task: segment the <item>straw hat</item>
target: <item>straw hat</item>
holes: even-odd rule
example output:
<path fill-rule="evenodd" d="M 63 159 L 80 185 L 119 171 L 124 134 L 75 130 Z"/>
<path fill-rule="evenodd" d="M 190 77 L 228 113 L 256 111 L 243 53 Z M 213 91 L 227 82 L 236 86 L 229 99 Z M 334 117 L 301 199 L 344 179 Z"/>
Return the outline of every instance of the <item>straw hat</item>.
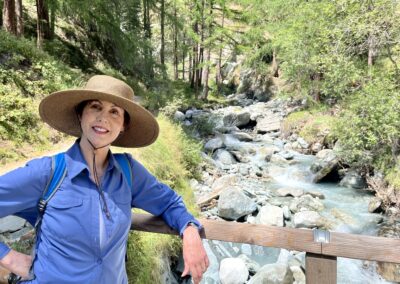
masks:
<path fill-rule="evenodd" d="M 80 137 L 81 133 L 80 123 L 76 111 L 76 106 L 80 103 L 87 100 L 103 100 L 111 102 L 125 110 L 130 115 L 130 121 L 124 132 L 111 144 L 115 146 L 126 147 L 141 147 L 149 145 L 155 141 L 159 132 L 159 126 L 153 115 L 138 104 L 134 102 L 134 93 L 131 87 L 124 82 L 109 76 L 101 75 L 97 75 L 90 78 L 86 85 L 83 89 L 74 89 L 61 91 L 53 93 L 42 100 L 39 106 L 39 112 L 42 120 L 57 130 L 73 136 Z"/>

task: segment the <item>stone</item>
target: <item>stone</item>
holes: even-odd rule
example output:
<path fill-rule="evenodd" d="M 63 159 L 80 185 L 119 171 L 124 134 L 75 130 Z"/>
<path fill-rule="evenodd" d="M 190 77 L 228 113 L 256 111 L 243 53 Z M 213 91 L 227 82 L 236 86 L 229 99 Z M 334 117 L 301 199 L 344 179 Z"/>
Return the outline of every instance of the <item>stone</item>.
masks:
<path fill-rule="evenodd" d="M 176 121 L 183 122 L 185 119 L 185 114 L 179 111 L 176 111 L 174 115 L 174 120 Z"/>
<path fill-rule="evenodd" d="M 308 210 L 317 211 L 321 211 L 325 208 L 323 204 L 320 200 L 309 195 L 303 195 L 302 197 L 296 198 L 290 203 L 289 207 L 292 212 L 298 212 L 304 209 Z"/>
<path fill-rule="evenodd" d="M 243 260 L 248 270 L 250 275 L 254 275 L 255 274 L 259 271 L 260 267 L 260 265 L 256 262 L 250 259 L 247 255 L 243 254 L 242 254 L 237 257 Z"/>
<path fill-rule="evenodd" d="M 297 228 L 312 228 L 319 227 L 323 226 L 324 222 L 324 221 L 322 217 L 318 212 L 312 211 L 300 211 L 302 212 L 295 213 L 293 219 L 294 227 Z"/>
<path fill-rule="evenodd" d="M 224 147 L 224 143 L 222 139 L 219 137 L 209 140 L 204 146 L 204 150 L 207 152 L 212 153 L 216 150 Z"/>
<path fill-rule="evenodd" d="M 309 145 L 309 143 L 304 140 L 304 139 L 300 137 L 296 140 L 302 149 L 308 149 Z"/>
<path fill-rule="evenodd" d="M 337 167 L 338 161 L 338 160 L 337 156 L 333 150 L 329 149 L 324 149 L 317 153 L 315 162 L 311 165 L 311 171 L 316 174 L 313 180 L 313 182 L 318 182 L 320 181 Z"/>
<path fill-rule="evenodd" d="M 284 225 L 283 211 L 281 207 L 276 206 L 268 204 L 264 206 L 263 206 L 257 216 L 257 223 L 265 225 L 269 225 L 274 226 L 283 227 Z"/>
<path fill-rule="evenodd" d="M 369 213 L 375 213 L 381 211 L 382 201 L 380 198 L 376 197 L 374 197 L 369 201 L 368 210 Z"/>
<path fill-rule="evenodd" d="M 288 160 L 292 160 L 294 157 L 294 153 L 290 151 L 281 151 L 283 152 L 279 152 L 278 155 L 279 155 L 285 159 Z"/>
<path fill-rule="evenodd" d="M 293 283 L 293 275 L 291 271 L 287 265 L 277 263 L 279 264 L 268 264 L 261 267 L 259 271 L 251 278 L 248 284 L 289 284 Z"/>
<path fill-rule="evenodd" d="M 253 139 L 250 134 L 243 132 L 235 132 L 231 134 L 233 135 L 232 136 L 240 141 L 248 142 L 253 141 Z"/>
<path fill-rule="evenodd" d="M 356 189 L 363 189 L 367 187 L 367 185 L 364 178 L 358 173 L 355 171 L 348 171 L 340 182 L 339 185 L 344 187 Z"/>
<path fill-rule="evenodd" d="M 223 122 L 225 126 L 234 126 L 239 127 L 247 125 L 250 121 L 250 113 L 246 111 L 243 111 L 239 112 L 233 112 L 226 114 L 223 118 Z"/>
<path fill-rule="evenodd" d="M 257 210 L 257 206 L 255 202 L 250 198 L 244 194 L 241 190 L 235 187 L 232 187 L 221 192 L 220 197 L 218 203 L 218 215 L 223 218 L 230 220 L 236 220 L 242 217 L 252 213 Z"/>
<path fill-rule="evenodd" d="M 304 193 L 303 189 L 298 188 L 286 187 L 284 188 L 279 188 L 276 192 L 278 196 L 283 196 L 281 197 L 288 196 L 298 197 L 300 196 L 304 194 Z"/>
<path fill-rule="evenodd" d="M 242 284 L 246 282 L 248 278 L 249 274 L 249 272 L 243 259 L 239 258 L 225 258 L 220 262 L 219 276 L 221 284 Z"/>
<path fill-rule="evenodd" d="M 223 164 L 227 165 L 236 164 L 237 162 L 231 153 L 223 149 L 219 149 L 215 151 L 213 155 L 213 159 L 222 163 Z"/>
<path fill-rule="evenodd" d="M 304 273 L 300 266 L 290 266 L 290 269 L 292 272 L 294 280 L 293 284 L 306 284 L 306 278 Z"/>
<path fill-rule="evenodd" d="M 269 116 L 257 119 L 256 132 L 259 133 L 264 134 L 270 132 L 280 131 L 281 127 L 281 120 L 280 116 L 274 115 Z"/>
<path fill-rule="evenodd" d="M 20 230 L 25 225 L 26 221 L 23 219 L 19 217 L 13 216 L 6 216 L 8 217 L 0 218 L 0 233 L 10 232 L 14 232 Z"/>

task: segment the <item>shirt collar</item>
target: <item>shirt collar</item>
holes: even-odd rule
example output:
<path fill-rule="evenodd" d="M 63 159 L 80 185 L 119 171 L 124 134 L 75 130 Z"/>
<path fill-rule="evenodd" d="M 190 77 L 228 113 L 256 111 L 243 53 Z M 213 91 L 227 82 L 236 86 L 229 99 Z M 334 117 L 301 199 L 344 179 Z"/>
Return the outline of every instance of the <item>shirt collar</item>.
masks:
<path fill-rule="evenodd" d="M 75 177 L 81 173 L 82 171 L 87 170 L 89 173 L 89 169 L 86 161 L 83 156 L 79 143 L 81 139 L 77 139 L 73 145 L 66 151 L 65 156 L 66 166 L 68 174 L 69 175 L 71 179 Z M 110 150 L 109 153 L 109 158 L 108 165 L 106 171 L 111 171 L 114 167 L 118 169 L 120 168 L 116 167 L 115 166 L 116 162 L 114 157 L 111 152 Z"/>

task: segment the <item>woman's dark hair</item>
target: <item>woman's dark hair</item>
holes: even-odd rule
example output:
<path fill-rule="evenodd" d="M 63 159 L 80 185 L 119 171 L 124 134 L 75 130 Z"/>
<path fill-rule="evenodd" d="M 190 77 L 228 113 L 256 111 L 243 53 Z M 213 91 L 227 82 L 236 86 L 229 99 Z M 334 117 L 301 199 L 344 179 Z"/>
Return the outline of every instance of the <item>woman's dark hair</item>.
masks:
<path fill-rule="evenodd" d="M 79 119 L 82 116 L 83 110 L 88 103 L 92 102 L 96 100 L 86 100 L 81 102 L 75 107 L 75 111 Z M 128 113 L 124 109 L 124 127 L 127 128 L 130 122 L 130 117 Z"/>

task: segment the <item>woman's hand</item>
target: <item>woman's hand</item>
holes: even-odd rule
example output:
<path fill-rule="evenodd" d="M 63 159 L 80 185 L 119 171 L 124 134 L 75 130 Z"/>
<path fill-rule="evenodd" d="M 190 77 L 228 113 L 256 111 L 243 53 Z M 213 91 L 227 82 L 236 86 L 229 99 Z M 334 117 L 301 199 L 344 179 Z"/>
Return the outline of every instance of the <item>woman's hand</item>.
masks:
<path fill-rule="evenodd" d="M 20 253 L 12 249 L 9 253 L 0 260 L 0 265 L 15 274 L 22 277 L 24 279 L 28 279 L 29 275 L 29 271 L 31 266 L 32 260 L 31 256 Z"/>
<path fill-rule="evenodd" d="M 199 234 L 198 229 L 192 226 L 187 226 L 183 233 L 183 251 L 184 265 L 185 267 L 181 277 L 191 274 L 194 284 L 200 283 L 203 274 L 207 269 L 209 265 L 209 260 L 204 248 Z"/>

